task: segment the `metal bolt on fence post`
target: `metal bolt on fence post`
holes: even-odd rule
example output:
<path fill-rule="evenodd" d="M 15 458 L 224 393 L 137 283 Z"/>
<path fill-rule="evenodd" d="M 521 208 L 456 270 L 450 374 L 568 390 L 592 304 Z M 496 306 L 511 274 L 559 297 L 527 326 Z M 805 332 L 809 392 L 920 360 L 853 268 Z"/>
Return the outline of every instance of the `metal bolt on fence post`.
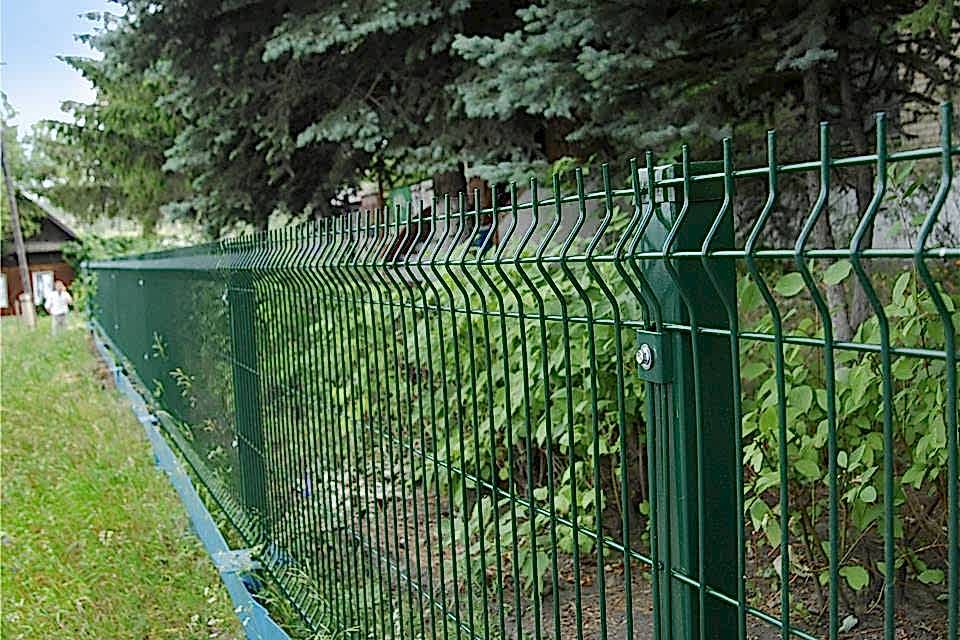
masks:
<path fill-rule="evenodd" d="M 637 364 L 644 370 L 648 371 L 653 368 L 655 355 L 651 347 L 647 344 L 641 344 L 637 352 L 636 357 Z"/>

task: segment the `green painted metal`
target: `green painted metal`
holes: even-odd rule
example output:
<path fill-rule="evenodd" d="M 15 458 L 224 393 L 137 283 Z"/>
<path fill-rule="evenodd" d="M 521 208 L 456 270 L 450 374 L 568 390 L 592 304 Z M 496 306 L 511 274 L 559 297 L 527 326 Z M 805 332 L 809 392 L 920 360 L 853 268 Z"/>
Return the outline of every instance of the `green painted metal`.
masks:
<path fill-rule="evenodd" d="M 654 489 L 660 499 L 656 507 L 659 514 L 658 539 L 670 542 L 654 560 L 664 578 L 674 571 L 697 576 L 696 594 L 662 578 L 658 603 L 660 632 L 674 638 L 707 637 L 707 627 L 735 629 L 737 611 L 705 597 L 707 584 L 731 593 L 736 590 L 737 520 L 728 516 L 736 511 L 735 471 L 738 456 L 728 430 L 733 422 L 731 376 L 713 379 L 711 393 L 704 398 L 702 380 L 703 362 L 722 371 L 730 371 L 730 349 L 723 336 L 703 336 L 698 330 L 702 326 L 728 330 L 728 319 L 715 297 L 735 298 L 736 283 L 733 262 L 725 261 L 713 271 L 718 290 L 703 286 L 708 280 L 702 264 L 669 259 L 676 250 L 698 248 L 715 220 L 723 199 L 723 183 L 702 183 L 695 186 L 689 178 L 678 187 L 665 189 L 663 200 L 653 202 L 658 212 L 645 231 L 643 244 L 662 250 L 664 260 L 645 262 L 645 275 L 653 290 L 664 321 L 690 324 L 691 332 L 665 331 L 659 351 L 670 375 L 653 378 L 647 397 L 658 399 L 649 405 L 650 424 L 657 426 L 651 435 L 657 452 L 649 463 L 656 469 Z M 717 163 L 690 163 L 684 147 L 684 163 L 659 169 L 662 180 L 707 173 L 718 169 Z M 713 248 L 732 248 L 734 239 L 733 220 L 728 217 L 712 230 Z"/>
<path fill-rule="evenodd" d="M 801 638 L 842 638 L 869 628 L 889 639 L 917 633 L 914 616 L 924 615 L 934 637 L 958 638 L 958 468 L 956 335 L 960 248 L 944 230 L 956 192 L 952 109 L 945 105 L 938 147 L 897 150 L 882 116 L 876 120 L 877 149 L 868 155 L 838 158 L 826 123 L 819 130 L 819 159 L 785 164 L 770 132 L 763 166 L 735 167 L 732 140 L 723 141 L 721 162 L 694 162 L 684 147 L 679 163 L 657 166 L 651 152 L 623 167 L 494 188 L 489 208 L 477 192 L 374 211 L 351 212 L 304 225 L 194 247 L 92 263 L 94 318 L 134 371 L 169 437 L 245 545 L 257 549 L 263 576 L 307 627 L 359 638 L 573 638 L 740 639 L 770 633 Z M 871 316 L 854 336 L 840 335 L 832 323 L 838 292 L 848 301 L 860 289 Z M 842 220 L 842 188 L 853 171 L 870 171 L 876 182 L 871 201 Z M 872 247 L 869 235 L 893 214 L 923 209 L 890 241 Z M 928 197 L 904 194 L 904 176 L 936 182 Z M 860 443 L 877 443 L 858 473 L 850 471 Z M 909 464 L 920 449 L 930 461 L 919 480 Z M 918 503 L 942 529 L 917 524 Z M 819 230 L 829 216 L 838 230 L 830 241 Z M 855 387 L 855 376 L 870 376 L 870 385 Z M 928 608 L 910 613 L 919 597 Z"/>

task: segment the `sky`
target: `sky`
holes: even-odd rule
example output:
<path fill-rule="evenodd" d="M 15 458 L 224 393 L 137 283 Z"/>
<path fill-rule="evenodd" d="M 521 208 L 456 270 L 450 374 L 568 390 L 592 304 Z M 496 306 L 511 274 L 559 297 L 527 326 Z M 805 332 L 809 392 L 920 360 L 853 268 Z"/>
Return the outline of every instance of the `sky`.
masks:
<path fill-rule="evenodd" d="M 18 113 L 13 123 L 18 125 L 21 135 L 35 123 L 44 119 L 64 120 L 68 117 L 60 109 L 61 102 L 68 100 L 91 102 L 94 96 L 93 88 L 82 76 L 57 58 L 58 54 L 97 57 L 92 49 L 74 39 L 74 34 L 90 33 L 94 24 L 80 15 L 91 11 L 119 13 L 121 7 L 106 0 L 0 0 L 0 87 L 10 103 Z"/>

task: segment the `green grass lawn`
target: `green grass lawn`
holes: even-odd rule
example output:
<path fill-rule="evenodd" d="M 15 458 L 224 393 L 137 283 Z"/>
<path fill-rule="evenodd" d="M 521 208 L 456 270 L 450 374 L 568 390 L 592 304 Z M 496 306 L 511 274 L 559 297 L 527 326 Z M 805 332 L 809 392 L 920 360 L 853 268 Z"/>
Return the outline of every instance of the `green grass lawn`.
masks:
<path fill-rule="evenodd" d="M 52 340 L 48 318 L 36 330 L 30 332 L 13 319 L 2 320 L 2 388 L 0 392 L 0 423 L 2 427 L 2 545 L 2 625 L 0 633 L 5 640 L 44 638 L 134 638 L 139 639 L 242 638 L 228 595 L 198 539 L 189 531 L 186 513 L 165 476 L 154 465 L 150 447 L 141 427 L 94 356 L 85 333 L 74 318 L 74 328 Z"/>

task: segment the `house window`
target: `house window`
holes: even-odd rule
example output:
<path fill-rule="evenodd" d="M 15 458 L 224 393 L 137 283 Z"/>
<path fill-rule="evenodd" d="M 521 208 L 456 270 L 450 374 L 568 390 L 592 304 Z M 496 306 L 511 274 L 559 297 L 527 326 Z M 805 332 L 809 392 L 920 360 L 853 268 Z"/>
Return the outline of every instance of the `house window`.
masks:
<path fill-rule="evenodd" d="M 8 296 L 7 281 L 6 274 L 0 274 L 0 308 L 8 308 L 9 304 L 8 300 Z"/>
<path fill-rule="evenodd" d="M 34 296 L 36 305 L 42 304 L 46 298 L 49 292 L 53 290 L 54 284 L 54 271 L 37 271 L 32 273 L 32 280 Z"/>

